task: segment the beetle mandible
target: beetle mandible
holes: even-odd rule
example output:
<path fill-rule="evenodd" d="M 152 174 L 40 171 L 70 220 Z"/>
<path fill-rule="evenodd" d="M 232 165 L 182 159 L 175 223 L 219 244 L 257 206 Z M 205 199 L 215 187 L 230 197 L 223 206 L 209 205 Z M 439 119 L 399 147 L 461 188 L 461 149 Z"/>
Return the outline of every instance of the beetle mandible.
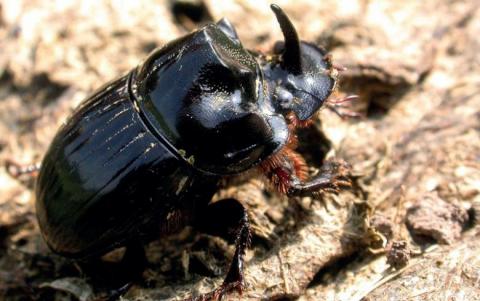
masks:
<path fill-rule="evenodd" d="M 153 51 L 140 66 L 100 89 L 82 103 L 58 131 L 43 160 L 36 185 L 36 207 L 39 225 L 45 241 L 54 252 L 72 258 L 86 258 L 103 254 L 121 246 L 150 241 L 160 234 L 172 233 L 187 225 L 208 233 L 234 239 L 236 250 L 223 284 L 205 297 L 217 298 L 232 290 L 241 290 L 243 286 L 243 258 L 251 237 L 246 210 L 236 198 L 210 202 L 222 178 L 254 169 L 260 170 L 280 192 L 289 196 L 311 195 L 346 182 L 340 171 L 319 174 L 309 179 L 304 159 L 294 151 L 296 142 L 295 129 L 308 125 L 335 88 L 338 74 L 325 50 L 299 39 L 293 24 L 278 6 L 271 5 L 284 36 L 284 43 L 278 43 L 270 55 L 247 51 L 242 45 L 233 26 L 225 19 L 206 26 Z"/>

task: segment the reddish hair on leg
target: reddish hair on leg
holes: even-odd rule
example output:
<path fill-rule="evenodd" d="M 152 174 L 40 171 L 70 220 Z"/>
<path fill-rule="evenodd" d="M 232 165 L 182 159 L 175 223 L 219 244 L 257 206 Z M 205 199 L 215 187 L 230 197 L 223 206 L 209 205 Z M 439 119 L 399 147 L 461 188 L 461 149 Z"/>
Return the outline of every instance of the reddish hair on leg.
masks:
<path fill-rule="evenodd" d="M 260 164 L 261 171 L 273 185 L 277 191 L 283 194 L 286 194 L 291 185 L 292 177 L 304 181 L 308 176 L 308 167 L 303 157 L 289 147 L 284 147 L 278 152 Z"/>

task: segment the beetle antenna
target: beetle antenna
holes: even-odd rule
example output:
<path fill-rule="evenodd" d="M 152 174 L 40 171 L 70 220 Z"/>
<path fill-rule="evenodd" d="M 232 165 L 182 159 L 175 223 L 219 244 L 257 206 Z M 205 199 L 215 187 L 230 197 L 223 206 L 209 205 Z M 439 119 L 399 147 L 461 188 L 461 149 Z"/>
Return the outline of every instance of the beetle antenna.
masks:
<path fill-rule="evenodd" d="M 284 36 L 285 44 L 285 50 L 282 56 L 285 68 L 295 74 L 300 74 L 301 70 L 301 62 L 300 41 L 297 33 L 293 25 L 288 17 L 282 9 L 276 4 L 272 4 L 270 7 L 275 14 Z"/>
<path fill-rule="evenodd" d="M 340 65 L 342 64 L 334 63 L 332 67 L 336 70 L 340 72 L 347 71 L 348 69 L 347 67 Z"/>
<path fill-rule="evenodd" d="M 328 103 L 336 105 L 341 104 L 347 102 L 358 100 L 360 97 L 358 95 L 352 94 L 340 99 L 329 100 Z"/>
<path fill-rule="evenodd" d="M 337 106 L 333 104 L 327 103 L 326 106 L 328 108 L 341 118 L 343 119 L 354 118 L 361 118 L 365 117 L 364 115 L 360 113 L 347 110 L 344 110 L 340 111 L 338 107 L 339 106 Z"/>

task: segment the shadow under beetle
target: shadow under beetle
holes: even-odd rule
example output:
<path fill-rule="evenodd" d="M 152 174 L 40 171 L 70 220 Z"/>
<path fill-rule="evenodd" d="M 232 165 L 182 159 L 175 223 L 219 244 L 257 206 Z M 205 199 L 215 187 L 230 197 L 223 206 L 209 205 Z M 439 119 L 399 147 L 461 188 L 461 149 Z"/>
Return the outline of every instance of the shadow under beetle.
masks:
<path fill-rule="evenodd" d="M 121 246 L 148 242 L 162 234 L 174 233 L 188 224 L 199 230 L 235 241 L 236 250 L 224 282 L 219 288 L 199 298 L 215 300 L 231 290 L 243 290 L 243 257 L 251 237 L 246 209 L 235 198 L 209 203 L 223 177 L 258 168 L 280 192 L 289 196 L 313 195 L 323 190 L 334 190 L 347 183 L 343 166 L 334 164 L 309 180 L 305 161 L 294 149 L 297 142 L 295 130 L 308 124 L 335 88 L 337 71 L 326 52 L 314 45 L 299 40 L 296 30 L 284 12 L 277 5 L 271 5 L 284 35 L 284 42 L 277 43 L 271 56 L 253 52 L 244 49 L 234 28 L 226 19 L 206 26 L 153 51 L 142 64 L 127 74 L 100 89 L 80 105 L 56 135 L 42 163 L 36 187 L 38 221 L 45 241 L 53 251 L 64 256 L 78 259 L 98 256 Z"/>

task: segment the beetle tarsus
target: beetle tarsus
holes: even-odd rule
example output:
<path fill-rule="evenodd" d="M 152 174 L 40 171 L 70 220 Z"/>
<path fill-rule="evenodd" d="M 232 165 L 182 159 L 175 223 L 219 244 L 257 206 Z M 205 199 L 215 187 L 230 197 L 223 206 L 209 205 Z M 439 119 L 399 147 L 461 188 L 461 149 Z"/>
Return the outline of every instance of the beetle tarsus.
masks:
<path fill-rule="evenodd" d="M 250 246 L 251 234 L 247 211 L 240 202 L 235 199 L 224 199 L 210 205 L 206 208 L 204 213 L 199 215 L 202 218 L 195 223 L 195 227 L 199 230 L 208 234 L 219 236 L 228 240 L 232 239 L 232 233 L 235 233 L 234 238 L 236 249 L 227 274 L 222 285 L 213 291 L 204 295 L 187 299 L 188 301 L 221 300 L 222 296 L 234 290 L 241 294 L 244 287 L 244 276 L 243 272 L 244 266 L 244 257 L 246 249 Z"/>
<path fill-rule="evenodd" d="M 324 164 L 320 173 L 308 181 L 302 182 L 295 178 L 293 178 L 287 191 L 287 196 L 309 196 L 317 194 L 320 191 L 325 191 L 334 193 L 338 193 L 341 187 L 350 187 L 351 183 L 349 179 L 349 169 L 346 163 L 342 161 L 335 162 L 331 161 Z"/>

